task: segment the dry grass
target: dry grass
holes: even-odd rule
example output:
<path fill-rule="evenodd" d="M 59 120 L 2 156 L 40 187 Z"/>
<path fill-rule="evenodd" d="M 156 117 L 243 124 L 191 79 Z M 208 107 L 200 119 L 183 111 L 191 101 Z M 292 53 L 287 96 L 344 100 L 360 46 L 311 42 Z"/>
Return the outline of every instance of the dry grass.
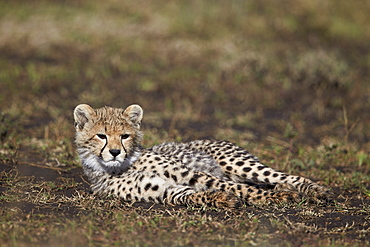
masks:
<path fill-rule="evenodd" d="M 369 4 L 365 1 L 272 1 L 151 1 L 147 2 L 107 0 L 103 2 L 34 0 L 30 1 L 1 1 L 0 7 L 0 242 L 5 246 L 78 246 L 82 245 L 101 246 L 123 245 L 134 246 L 154 245 L 159 246 L 362 246 L 369 244 L 370 148 L 370 89 L 369 85 L 370 49 Z M 95 198 L 88 194 L 88 185 L 80 169 L 73 143 L 72 109 L 79 103 L 87 103 L 97 107 L 105 105 L 123 107 L 137 102 L 144 107 L 145 147 L 169 140 L 184 141 L 200 138 L 226 139 L 238 143 L 277 169 L 309 177 L 333 189 L 337 198 L 335 205 L 325 207 L 309 204 L 240 208 L 234 211 L 123 203 L 113 198 Z"/>

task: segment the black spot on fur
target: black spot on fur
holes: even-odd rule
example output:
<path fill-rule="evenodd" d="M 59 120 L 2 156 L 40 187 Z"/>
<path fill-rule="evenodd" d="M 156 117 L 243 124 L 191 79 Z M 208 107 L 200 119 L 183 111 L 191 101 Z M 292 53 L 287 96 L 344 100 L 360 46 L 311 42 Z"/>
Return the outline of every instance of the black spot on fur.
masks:
<path fill-rule="evenodd" d="M 243 170 L 245 172 L 249 172 L 253 169 L 249 167 L 248 167 L 244 167 Z"/>
<path fill-rule="evenodd" d="M 198 182 L 198 178 L 202 177 L 202 175 L 198 174 L 194 174 L 196 175 L 192 175 L 194 176 L 190 179 L 189 184 L 191 186 L 192 186 L 196 183 Z"/>
<path fill-rule="evenodd" d="M 190 179 L 189 184 L 191 186 L 192 186 L 196 183 L 198 182 L 197 178 L 194 178 L 194 177 Z"/>
<path fill-rule="evenodd" d="M 159 188 L 159 186 L 158 185 L 154 185 L 152 188 L 153 191 L 157 191 Z"/>
<path fill-rule="evenodd" d="M 265 171 L 263 174 L 263 175 L 268 176 L 272 173 L 269 171 Z"/>
<path fill-rule="evenodd" d="M 189 171 L 186 171 L 182 173 L 181 174 L 182 177 L 186 177 L 189 173 Z"/>
<path fill-rule="evenodd" d="M 245 165 L 244 164 L 244 162 L 243 161 L 240 161 L 236 162 L 236 165 L 241 166 Z"/>
<path fill-rule="evenodd" d="M 146 192 L 148 190 L 149 190 L 152 185 L 150 184 L 152 183 L 147 183 L 149 184 L 146 184 L 144 188 Z"/>
<path fill-rule="evenodd" d="M 213 183 L 215 180 L 213 179 L 211 179 L 206 182 L 206 187 L 208 188 L 212 187 Z"/>

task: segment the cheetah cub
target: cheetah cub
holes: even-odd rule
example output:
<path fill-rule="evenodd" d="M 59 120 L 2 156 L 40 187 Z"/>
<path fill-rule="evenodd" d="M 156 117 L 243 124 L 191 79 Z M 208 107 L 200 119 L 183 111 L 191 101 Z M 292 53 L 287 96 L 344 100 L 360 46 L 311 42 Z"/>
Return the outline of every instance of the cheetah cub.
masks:
<path fill-rule="evenodd" d="M 125 109 L 106 107 L 95 109 L 86 104 L 79 104 L 74 111 L 77 149 L 85 172 L 91 183 L 92 190 L 98 195 L 114 195 L 126 201 L 139 201 L 170 204 L 175 205 L 187 205 L 208 206 L 224 208 L 233 207 L 240 201 L 247 203 L 256 203 L 269 201 L 282 202 L 300 200 L 302 193 L 315 198 L 326 199 L 329 191 L 306 178 L 282 173 L 260 163 L 258 159 L 245 150 L 228 141 L 198 140 L 186 143 L 164 143 L 145 150 L 140 144 L 143 137 L 140 126 L 143 115 L 143 109 L 138 105 L 131 105 Z M 271 189 L 267 189 L 266 183 Z"/>

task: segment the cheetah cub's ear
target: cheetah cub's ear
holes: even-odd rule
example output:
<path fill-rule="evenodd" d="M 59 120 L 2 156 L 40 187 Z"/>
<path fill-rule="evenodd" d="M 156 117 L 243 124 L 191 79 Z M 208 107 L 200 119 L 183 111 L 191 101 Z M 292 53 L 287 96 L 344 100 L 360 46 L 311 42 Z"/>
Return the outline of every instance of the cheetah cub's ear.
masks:
<path fill-rule="evenodd" d="M 134 104 L 127 107 L 124 111 L 124 115 L 128 115 L 126 116 L 138 127 L 140 127 L 141 121 L 143 117 L 143 112 L 142 108 L 138 105 Z"/>
<path fill-rule="evenodd" d="M 77 106 L 76 107 L 74 110 L 74 117 L 76 130 L 82 130 L 85 125 L 91 118 L 95 113 L 93 108 L 86 104 L 81 104 Z"/>

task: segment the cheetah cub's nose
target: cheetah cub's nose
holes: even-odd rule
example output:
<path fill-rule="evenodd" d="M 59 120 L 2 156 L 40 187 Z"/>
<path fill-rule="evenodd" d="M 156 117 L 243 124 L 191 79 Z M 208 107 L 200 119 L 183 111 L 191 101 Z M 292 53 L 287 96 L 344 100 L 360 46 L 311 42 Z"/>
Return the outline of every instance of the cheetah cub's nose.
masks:
<path fill-rule="evenodd" d="M 119 155 L 121 151 L 117 149 L 111 149 L 108 151 L 112 154 L 111 155 L 115 157 Z"/>

